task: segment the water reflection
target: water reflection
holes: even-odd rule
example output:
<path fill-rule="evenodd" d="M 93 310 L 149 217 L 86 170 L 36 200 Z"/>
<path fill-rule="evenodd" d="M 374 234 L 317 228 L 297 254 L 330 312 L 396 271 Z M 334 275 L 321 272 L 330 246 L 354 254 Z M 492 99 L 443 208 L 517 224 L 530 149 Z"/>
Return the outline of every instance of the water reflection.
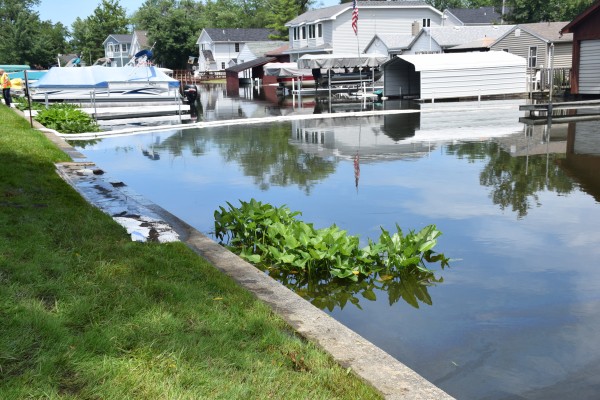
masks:
<path fill-rule="evenodd" d="M 109 138 L 76 146 L 104 170 L 208 235 L 214 227 L 213 211 L 228 201 L 254 199 L 303 211 L 302 219 L 321 227 L 335 224 L 365 239 L 378 233 L 380 226 L 392 230 L 396 222 L 410 230 L 434 222 L 443 233 L 436 249 L 457 259 L 440 277 L 410 275 L 391 281 L 380 279 L 348 285 L 325 279 L 320 286 L 301 281 L 294 275 L 275 276 L 315 304 L 459 399 L 554 399 L 567 393 L 574 398 L 591 398 L 600 384 L 600 350 L 596 337 L 600 327 L 600 275 L 597 266 L 600 261 L 599 204 L 600 124 L 596 121 L 528 127 L 518 123 L 519 112 L 499 101 L 497 109 L 478 110 L 479 105 L 446 104 L 424 105 L 421 114 L 407 114 L 396 120 L 380 115 L 362 118 L 318 119 L 280 123 L 165 132 L 131 137 Z"/>
<path fill-rule="evenodd" d="M 326 277 L 316 280 L 293 274 L 275 270 L 270 270 L 268 274 L 319 308 L 333 311 L 337 308 L 344 309 L 346 305 L 351 304 L 362 310 L 360 302 L 364 299 L 373 302 L 378 300 L 378 296 L 387 297 L 387 302 L 391 307 L 401 299 L 414 308 L 419 308 L 420 304 L 431 305 L 433 304 L 428 288 L 444 281 L 442 277 L 437 277 L 432 273 L 427 273 L 415 268 L 401 271 L 395 276 L 374 276 L 357 282 L 353 282 Z"/>

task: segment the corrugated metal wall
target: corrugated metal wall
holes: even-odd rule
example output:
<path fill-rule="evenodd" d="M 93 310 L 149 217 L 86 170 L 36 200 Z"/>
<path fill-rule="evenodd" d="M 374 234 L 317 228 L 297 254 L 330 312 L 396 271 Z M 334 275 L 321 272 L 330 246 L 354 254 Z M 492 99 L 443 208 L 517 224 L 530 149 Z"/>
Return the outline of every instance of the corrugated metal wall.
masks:
<path fill-rule="evenodd" d="M 457 70 L 447 70 L 421 71 L 421 91 L 420 98 L 425 99 L 459 98 L 462 97 L 495 95 L 524 93 L 526 88 L 526 83 L 525 66 L 501 66 L 503 67 L 473 68 L 468 68 Z"/>
<path fill-rule="evenodd" d="M 579 78 L 579 94 L 600 94 L 600 40 L 581 40 L 580 55 Z"/>
<path fill-rule="evenodd" d="M 518 94 L 526 92 L 526 69 L 524 59 L 514 63 L 500 62 L 496 65 L 483 64 L 479 66 L 474 63 L 469 64 L 469 54 L 461 53 L 466 61 L 463 65 L 443 68 L 444 63 L 443 58 L 446 54 L 438 55 L 442 58 L 435 60 L 439 63 L 428 68 L 419 67 L 420 71 L 416 71 L 415 65 L 401 58 L 396 58 L 384 65 L 384 94 L 389 97 L 406 96 L 417 96 L 423 100 L 480 96 Z M 420 56 L 406 56 L 410 57 L 422 57 Z"/>

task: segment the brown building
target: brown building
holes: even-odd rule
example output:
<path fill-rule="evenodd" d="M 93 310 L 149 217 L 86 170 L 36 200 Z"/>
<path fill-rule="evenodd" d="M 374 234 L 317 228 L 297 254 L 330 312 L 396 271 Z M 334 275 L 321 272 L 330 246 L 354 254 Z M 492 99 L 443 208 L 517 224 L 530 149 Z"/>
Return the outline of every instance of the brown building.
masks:
<path fill-rule="evenodd" d="M 573 33 L 572 69 L 571 72 L 571 93 L 583 95 L 600 95 L 600 0 L 598 0 L 591 5 L 571 22 L 561 29 L 561 34 Z"/>

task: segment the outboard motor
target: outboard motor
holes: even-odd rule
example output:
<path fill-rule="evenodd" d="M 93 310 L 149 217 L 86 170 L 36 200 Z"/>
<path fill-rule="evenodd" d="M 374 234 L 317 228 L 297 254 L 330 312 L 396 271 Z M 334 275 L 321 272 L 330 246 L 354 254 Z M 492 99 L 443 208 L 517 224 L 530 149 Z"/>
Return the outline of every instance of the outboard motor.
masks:
<path fill-rule="evenodd" d="M 184 90 L 184 95 L 189 103 L 192 104 L 196 102 L 198 95 L 198 90 L 196 85 L 185 85 Z"/>

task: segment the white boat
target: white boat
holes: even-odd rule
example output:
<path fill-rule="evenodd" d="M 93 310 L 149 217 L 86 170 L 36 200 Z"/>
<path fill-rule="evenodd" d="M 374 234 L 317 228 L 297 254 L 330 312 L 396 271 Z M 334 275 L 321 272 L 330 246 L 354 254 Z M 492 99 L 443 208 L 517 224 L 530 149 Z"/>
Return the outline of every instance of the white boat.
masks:
<path fill-rule="evenodd" d="M 91 66 L 89 67 L 65 68 L 56 67 L 52 68 L 40 79 L 31 85 L 31 96 L 34 101 L 62 101 L 117 102 L 180 101 L 179 81 L 167 75 L 156 66 L 135 66 L 113 67 Z"/>
<path fill-rule="evenodd" d="M 285 63 L 268 63 L 263 66 L 265 76 L 275 76 L 280 86 L 291 88 L 294 81 L 296 86 L 300 81 L 302 87 L 314 87 L 315 81 L 311 69 L 300 69 L 296 62 L 289 62 Z"/>

